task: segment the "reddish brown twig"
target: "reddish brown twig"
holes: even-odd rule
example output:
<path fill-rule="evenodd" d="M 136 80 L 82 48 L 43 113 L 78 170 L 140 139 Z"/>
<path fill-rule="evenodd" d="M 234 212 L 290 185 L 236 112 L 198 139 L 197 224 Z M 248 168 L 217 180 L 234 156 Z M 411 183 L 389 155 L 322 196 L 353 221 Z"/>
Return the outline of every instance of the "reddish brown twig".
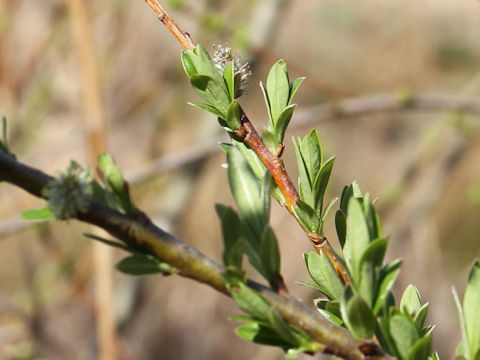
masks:
<path fill-rule="evenodd" d="M 296 203 L 299 198 L 298 192 L 289 177 L 285 169 L 283 162 L 279 157 L 274 155 L 267 147 L 258 133 L 242 109 L 241 120 L 242 126 L 233 132 L 236 136 L 253 150 L 270 172 L 273 179 L 280 189 L 285 198 L 286 206 L 290 213 L 296 217 L 292 209 L 297 206 Z"/>
<path fill-rule="evenodd" d="M 190 36 L 187 32 L 183 31 L 169 14 L 163 6 L 159 4 L 156 0 L 144 0 L 158 16 L 159 19 L 175 37 L 182 45 L 186 49 L 194 49 L 195 45 Z"/>

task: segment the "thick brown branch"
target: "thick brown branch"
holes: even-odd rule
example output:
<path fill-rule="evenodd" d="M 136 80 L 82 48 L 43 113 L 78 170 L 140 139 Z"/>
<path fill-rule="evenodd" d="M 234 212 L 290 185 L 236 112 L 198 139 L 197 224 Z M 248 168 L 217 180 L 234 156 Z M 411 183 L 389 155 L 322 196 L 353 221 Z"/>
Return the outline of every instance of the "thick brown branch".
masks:
<path fill-rule="evenodd" d="M 124 215 L 92 200 L 87 211 L 77 216 L 78 220 L 99 226 L 114 236 L 128 243 L 135 244 L 149 250 L 178 269 L 181 275 L 206 284 L 227 295 L 226 285 L 222 277 L 223 267 L 209 258 L 187 243 L 155 226 L 146 215 L 140 212 L 131 216 Z M 295 299 L 291 297 L 281 296 L 261 285 L 249 280 L 248 285 L 261 292 L 270 303 L 277 308 L 286 321 L 305 331 L 314 339 L 324 345 L 326 350 L 348 359 L 363 359 L 364 355 L 359 349 L 360 343 L 356 342 L 347 330 L 331 323 L 316 312 L 306 307 Z M 20 163 L 10 156 L 0 153 L 0 181 L 6 181 L 25 190 L 38 197 L 44 197 L 42 190 L 53 178 L 42 172 Z"/>

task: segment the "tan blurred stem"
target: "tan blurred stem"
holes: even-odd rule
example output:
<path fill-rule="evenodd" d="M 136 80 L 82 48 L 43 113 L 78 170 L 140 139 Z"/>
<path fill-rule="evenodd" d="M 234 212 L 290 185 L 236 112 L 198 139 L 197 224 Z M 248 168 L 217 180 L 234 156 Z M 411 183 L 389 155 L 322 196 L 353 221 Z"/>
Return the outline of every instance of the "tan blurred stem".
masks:
<path fill-rule="evenodd" d="M 112 235 L 128 244 L 134 244 L 150 251 L 176 268 L 179 274 L 210 286 L 222 293 L 228 295 L 225 282 L 222 276 L 224 267 L 212 260 L 184 241 L 156 227 L 144 213 L 140 212 L 130 216 L 124 215 L 97 202 L 91 201 L 87 210 L 77 216 L 78 220 L 95 225 L 102 228 Z M 307 307 L 291 296 L 281 296 L 269 289 L 252 281 L 248 281 L 248 285 L 261 293 L 280 313 L 287 322 L 306 332 L 315 340 L 320 343 L 319 350 L 347 359 L 353 359 L 358 360 L 366 358 L 366 353 L 382 354 L 381 350 L 374 344 L 358 343 L 347 330 L 330 322 L 317 312 Z M 6 181 L 38 197 L 43 197 L 43 189 L 53 178 L 38 170 L 16 161 L 13 157 L 0 153 L 0 181 Z M 376 357 L 383 358 L 383 354 Z"/>
<path fill-rule="evenodd" d="M 94 165 L 98 154 L 106 151 L 106 123 L 100 84 L 91 37 L 88 11 L 84 0 L 68 0 L 71 23 L 73 29 L 74 41 L 78 55 L 82 76 L 82 89 L 84 104 L 84 112 L 89 152 L 89 163 Z M 116 356 L 115 344 L 116 338 L 115 325 L 113 311 L 114 306 L 112 258 L 112 249 L 96 241 L 93 246 L 95 268 L 97 337 L 100 351 L 99 360 L 114 360 Z"/>
<path fill-rule="evenodd" d="M 12 54 L 9 33 L 11 30 L 10 21 L 13 17 L 12 14 L 15 1 L 11 0 L 7 0 L 0 2 L 0 17 L 4 23 L 0 25 L 0 86 L 4 88 L 8 101 L 14 104 L 17 102 L 17 88 L 14 68 L 14 64 L 12 60 Z"/>

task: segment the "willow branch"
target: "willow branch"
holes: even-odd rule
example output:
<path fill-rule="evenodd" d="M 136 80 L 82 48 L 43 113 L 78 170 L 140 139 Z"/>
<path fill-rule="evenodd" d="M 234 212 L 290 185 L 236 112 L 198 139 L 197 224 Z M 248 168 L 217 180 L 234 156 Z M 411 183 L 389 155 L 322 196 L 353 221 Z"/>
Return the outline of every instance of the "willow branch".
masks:
<path fill-rule="evenodd" d="M 83 222 L 95 225 L 102 228 L 115 237 L 127 243 L 134 244 L 153 253 L 176 268 L 180 275 L 208 285 L 225 295 L 229 295 L 222 274 L 224 268 L 189 244 L 155 226 L 143 212 L 139 212 L 133 215 L 125 215 L 104 205 L 92 200 L 86 211 L 78 215 L 77 219 Z M 323 350 L 336 354 L 347 359 L 364 359 L 364 355 L 360 350 L 361 344 L 357 342 L 347 330 L 328 321 L 318 313 L 308 308 L 290 296 L 281 296 L 260 284 L 248 280 L 248 285 L 260 292 L 280 312 L 287 322 L 305 331 L 315 340 L 324 346 Z M 0 181 L 5 181 L 23 189 L 33 195 L 44 198 L 45 196 L 42 190 L 53 178 L 45 173 L 16 161 L 13 157 L 0 153 Z"/>

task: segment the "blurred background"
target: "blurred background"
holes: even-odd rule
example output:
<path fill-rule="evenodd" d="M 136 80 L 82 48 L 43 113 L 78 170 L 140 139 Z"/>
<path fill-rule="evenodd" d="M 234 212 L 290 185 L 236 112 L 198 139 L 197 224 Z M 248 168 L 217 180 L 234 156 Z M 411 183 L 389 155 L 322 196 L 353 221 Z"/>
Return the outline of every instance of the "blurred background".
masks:
<path fill-rule="evenodd" d="M 265 79 L 269 68 L 279 57 L 287 61 L 291 78 L 308 76 L 295 99 L 299 105 L 286 138 L 303 135 L 313 127 L 317 128 L 327 153 L 337 158 L 329 189 L 329 198 L 339 196 L 343 186 L 355 180 L 377 200 L 385 234 L 392 236 L 388 257 L 405 259 L 396 290 L 397 297 L 409 283 L 414 283 L 431 306 L 428 323 L 435 323 L 434 348 L 444 358 L 451 357 L 461 337 L 450 287 L 463 291 L 472 260 L 480 255 L 480 139 L 479 135 L 480 95 L 480 1 L 429 0 L 425 1 L 271 0 L 169 0 L 164 3 L 180 25 L 209 50 L 215 44 L 228 44 L 251 63 L 253 74 L 247 94 L 240 100 L 258 130 L 268 120 L 258 82 Z M 232 204 L 224 167 L 225 157 L 215 144 L 224 137 L 213 116 L 185 104 L 198 98 L 189 86 L 180 64 L 181 47 L 142 0 L 50 0 L 44 1 L 0 0 L 0 115 L 7 116 L 9 145 L 19 160 L 54 175 L 72 159 L 88 167 L 94 154 L 107 147 L 130 181 L 135 202 L 160 225 L 220 262 L 222 249 L 219 224 L 213 206 L 216 202 Z M 102 252 L 81 234 L 94 230 L 77 222 L 28 223 L 19 217 L 22 211 L 43 206 L 41 201 L 9 185 L 0 184 L 0 359 L 283 359 L 281 350 L 246 343 L 234 334 L 235 325 L 227 317 L 239 313 L 231 300 L 207 287 L 176 276 L 134 278 L 113 271 L 113 301 L 99 304 L 95 279 L 102 270 L 108 280 L 108 269 L 125 255 L 116 250 L 94 262 L 94 253 Z M 309 306 L 317 295 L 294 281 L 309 281 L 301 254 L 312 250 L 305 236 L 288 213 L 275 204 L 272 210 L 272 224 L 280 241 L 283 273 L 291 292 Z M 406 102 L 412 94 L 442 94 L 435 103 L 398 110 L 381 101 Z M 96 314 L 112 314 L 117 334 L 113 347 L 107 330 L 96 327 Z M 284 158 L 293 179 L 297 176 L 291 143 L 287 140 Z M 465 111 L 452 108 L 451 99 L 463 100 L 477 106 Z M 335 243 L 334 227 L 326 227 L 326 235 Z"/>

